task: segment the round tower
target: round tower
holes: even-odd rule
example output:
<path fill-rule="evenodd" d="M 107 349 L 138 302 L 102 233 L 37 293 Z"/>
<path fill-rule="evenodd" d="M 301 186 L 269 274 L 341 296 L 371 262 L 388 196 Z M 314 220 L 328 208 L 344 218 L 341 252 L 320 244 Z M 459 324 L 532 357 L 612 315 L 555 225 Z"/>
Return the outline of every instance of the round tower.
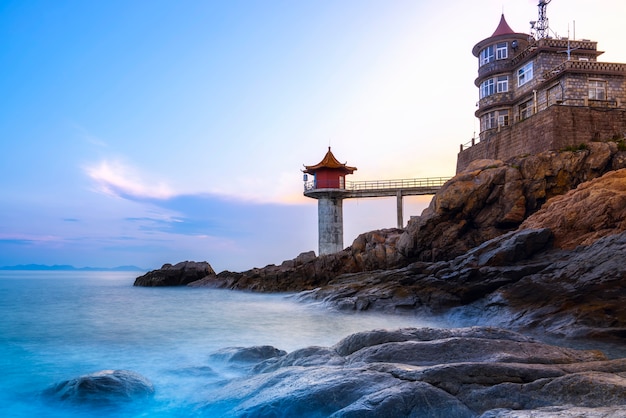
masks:
<path fill-rule="evenodd" d="M 318 164 L 304 167 L 304 195 L 318 200 L 318 229 L 319 255 L 334 253 L 343 250 L 343 217 L 342 204 L 344 197 L 350 192 L 345 189 L 345 176 L 358 169 L 339 162 L 334 156 L 329 148 L 325 156 Z M 309 180 L 309 174 L 314 178 Z"/>
<path fill-rule="evenodd" d="M 480 138 L 484 140 L 484 134 L 492 130 L 496 130 L 509 125 L 513 122 L 514 91 L 525 83 L 525 71 L 531 71 L 526 75 L 526 79 L 532 79 L 532 67 L 529 69 L 516 67 L 520 52 L 526 50 L 532 38 L 527 34 L 514 32 L 508 24 L 502 13 L 499 24 L 491 36 L 477 43 L 473 48 L 472 53 L 479 60 L 478 76 L 475 81 L 475 85 L 479 88 L 479 102 L 475 115 L 480 121 Z"/>

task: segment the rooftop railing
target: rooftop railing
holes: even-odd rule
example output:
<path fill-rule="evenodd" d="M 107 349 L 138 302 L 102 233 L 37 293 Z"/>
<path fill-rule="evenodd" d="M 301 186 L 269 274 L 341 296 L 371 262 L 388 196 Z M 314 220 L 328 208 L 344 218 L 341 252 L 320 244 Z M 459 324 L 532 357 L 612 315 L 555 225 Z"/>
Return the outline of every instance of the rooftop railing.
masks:
<path fill-rule="evenodd" d="M 424 188 L 431 187 L 440 187 L 451 178 L 449 177 L 434 177 L 430 178 L 401 179 L 387 180 L 363 181 L 347 181 L 347 189 L 351 191 L 394 189 Z"/>
<path fill-rule="evenodd" d="M 626 64 L 622 63 L 616 63 L 592 61 L 579 61 L 569 60 L 560 64 L 543 74 L 544 81 L 547 81 L 557 76 L 566 71 L 577 72 L 592 73 L 611 74 L 622 75 L 626 74 Z"/>

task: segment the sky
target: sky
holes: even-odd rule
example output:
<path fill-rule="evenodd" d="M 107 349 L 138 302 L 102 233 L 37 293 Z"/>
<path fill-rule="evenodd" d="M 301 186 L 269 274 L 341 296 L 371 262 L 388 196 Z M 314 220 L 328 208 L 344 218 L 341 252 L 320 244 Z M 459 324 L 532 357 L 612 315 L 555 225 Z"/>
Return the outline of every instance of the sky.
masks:
<path fill-rule="evenodd" d="M 320 162 L 330 145 L 337 159 L 359 169 L 347 181 L 454 176 L 458 146 L 471 140 L 479 128 L 474 113 L 479 91 L 473 84 L 479 63 L 471 52 L 474 45 L 494 32 L 502 12 L 514 31 L 529 33 L 529 21 L 537 19 L 537 0 L 426 1 L 416 0 L 178 0 L 28 0 L 0 0 L 0 189 L 0 266 L 35 263 L 104 267 L 133 265 L 148 269 L 185 260 L 208 261 L 215 270 L 239 271 L 281 262 L 317 248 L 317 201 L 303 196 L 302 168 Z M 626 48 L 621 41 L 626 4 L 623 0 L 554 0 L 546 8 L 551 29 L 559 35 L 598 40 L 602 61 L 626 62 Z M 361 232 L 396 226 L 395 198 L 344 200 L 344 247 Z M 404 217 L 419 215 L 431 200 L 431 196 L 404 198 Z"/>

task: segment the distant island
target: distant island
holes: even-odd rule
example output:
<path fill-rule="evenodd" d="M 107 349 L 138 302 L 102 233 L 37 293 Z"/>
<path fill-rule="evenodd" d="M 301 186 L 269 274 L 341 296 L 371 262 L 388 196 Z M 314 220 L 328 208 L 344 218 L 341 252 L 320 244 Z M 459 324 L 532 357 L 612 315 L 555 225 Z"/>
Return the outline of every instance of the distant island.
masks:
<path fill-rule="evenodd" d="M 146 271 L 146 269 L 131 265 L 108 268 L 102 267 L 75 267 L 71 265 L 56 265 L 28 264 L 23 265 L 5 266 L 0 266 L 0 271 L 14 270 L 25 271 Z"/>

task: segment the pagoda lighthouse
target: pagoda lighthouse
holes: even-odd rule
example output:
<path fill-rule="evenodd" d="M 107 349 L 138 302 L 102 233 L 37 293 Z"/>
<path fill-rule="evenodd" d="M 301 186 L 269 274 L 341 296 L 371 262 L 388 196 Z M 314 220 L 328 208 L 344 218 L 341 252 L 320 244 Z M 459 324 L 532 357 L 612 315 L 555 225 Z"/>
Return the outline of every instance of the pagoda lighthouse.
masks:
<path fill-rule="evenodd" d="M 343 250 L 343 216 L 342 205 L 343 199 L 349 196 L 350 192 L 345 189 L 345 176 L 354 172 L 358 168 L 348 166 L 339 162 L 334 156 L 329 148 L 322 161 L 315 165 L 304 166 L 304 195 L 318 200 L 318 227 L 319 255 L 331 254 Z M 313 176 L 313 180 L 309 180 L 309 175 Z"/>

